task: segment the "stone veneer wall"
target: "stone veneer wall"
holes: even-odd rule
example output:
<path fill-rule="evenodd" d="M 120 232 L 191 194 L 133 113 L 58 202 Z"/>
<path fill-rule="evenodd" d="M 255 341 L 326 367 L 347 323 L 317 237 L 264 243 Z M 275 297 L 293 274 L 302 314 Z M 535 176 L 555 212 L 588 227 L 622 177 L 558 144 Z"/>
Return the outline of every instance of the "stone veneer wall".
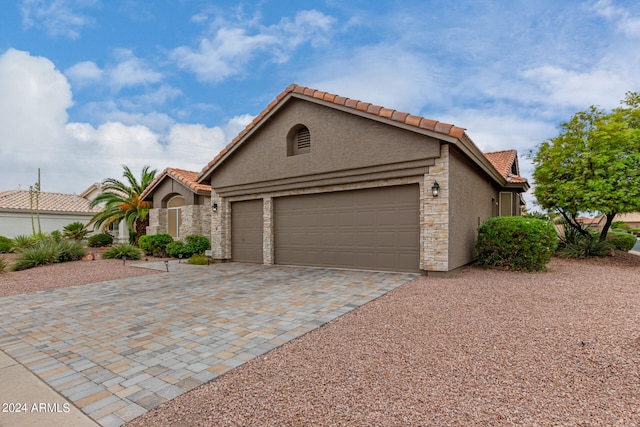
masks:
<path fill-rule="evenodd" d="M 421 253 L 420 270 L 448 272 L 449 260 L 449 155 L 449 148 L 448 144 L 441 144 L 441 157 L 436 160 L 435 165 L 429 167 L 429 173 L 424 175 L 424 180 L 421 184 L 420 197 L 420 204 L 421 208 L 420 219 L 421 237 L 420 235 Z M 438 197 L 433 197 L 431 188 L 436 180 L 440 187 Z"/>
<path fill-rule="evenodd" d="M 182 208 L 182 223 L 180 227 L 180 236 L 183 238 L 188 235 L 194 234 L 210 236 L 211 230 L 212 213 L 210 200 L 207 198 L 204 205 L 187 205 Z"/>
<path fill-rule="evenodd" d="M 149 226 L 147 226 L 146 231 L 147 235 L 159 234 L 163 234 L 167 233 L 167 209 L 163 208 L 154 208 L 149 211 Z"/>
<path fill-rule="evenodd" d="M 263 262 L 267 265 L 273 265 L 275 261 L 274 230 L 273 205 L 273 199 L 270 195 L 263 198 Z"/>
<path fill-rule="evenodd" d="M 230 203 L 228 199 L 224 199 L 217 194 L 213 189 L 209 203 L 209 208 L 214 202 L 219 205 L 216 213 L 212 209 L 208 210 L 211 214 L 210 219 L 212 258 L 222 260 L 231 259 L 231 222 L 230 224 L 231 214 Z"/>

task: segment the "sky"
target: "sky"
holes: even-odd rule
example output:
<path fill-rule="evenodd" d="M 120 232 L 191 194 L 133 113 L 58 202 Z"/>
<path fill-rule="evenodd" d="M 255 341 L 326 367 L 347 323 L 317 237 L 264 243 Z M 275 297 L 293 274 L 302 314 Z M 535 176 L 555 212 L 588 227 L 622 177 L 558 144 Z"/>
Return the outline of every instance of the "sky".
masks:
<path fill-rule="evenodd" d="M 636 0 L 490 0 L 424 1 L 386 0 L 260 0 L 256 1 L 194 0 L 3 0 L 0 6 L 0 191 L 29 187 L 37 181 L 40 168 L 42 191 L 77 193 L 108 177 L 122 179 L 122 165 L 128 165 L 137 176 L 145 164 L 159 170 L 170 167 L 199 171 L 288 85 L 294 83 L 463 127 L 482 152 L 518 149 L 521 175 L 531 180 L 532 165 L 527 155 L 539 143 L 558 134 L 560 125 L 575 113 L 594 105 L 607 109 L 617 107 L 627 91 L 640 91 L 640 3 Z M 525 197 L 530 206 L 534 201 L 530 194 Z"/>

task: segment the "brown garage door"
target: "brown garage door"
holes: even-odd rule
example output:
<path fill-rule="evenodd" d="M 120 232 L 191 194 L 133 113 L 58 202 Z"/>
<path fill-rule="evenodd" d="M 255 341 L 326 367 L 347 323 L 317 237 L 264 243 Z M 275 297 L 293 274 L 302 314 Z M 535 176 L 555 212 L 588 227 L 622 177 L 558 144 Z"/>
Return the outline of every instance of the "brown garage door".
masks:
<path fill-rule="evenodd" d="M 419 189 L 418 185 L 400 186 L 278 198 L 274 200 L 275 230 L 275 262 L 279 264 L 304 265 L 399 271 L 419 271 Z"/>
<path fill-rule="evenodd" d="M 231 205 L 232 214 L 231 229 L 232 257 L 232 261 L 260 263 L 263 263 L 263 210 L 262 199 L 246 201 L 234 202 Z"/>

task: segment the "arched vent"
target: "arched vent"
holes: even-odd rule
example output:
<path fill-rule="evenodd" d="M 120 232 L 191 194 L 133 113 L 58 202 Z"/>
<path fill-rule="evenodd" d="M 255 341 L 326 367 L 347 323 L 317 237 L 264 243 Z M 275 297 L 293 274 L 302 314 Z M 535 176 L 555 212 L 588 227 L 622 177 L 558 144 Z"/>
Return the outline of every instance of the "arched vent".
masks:
<path fill-rule="evenodd" d="M 303 125 L 297 125 L 291 129 L 288 135 L 287 140 L 287 155 L 290 156 L 297 156 L 295 155 L 310 153 L 311 151 L 311 137 L 309 129 Z"/>

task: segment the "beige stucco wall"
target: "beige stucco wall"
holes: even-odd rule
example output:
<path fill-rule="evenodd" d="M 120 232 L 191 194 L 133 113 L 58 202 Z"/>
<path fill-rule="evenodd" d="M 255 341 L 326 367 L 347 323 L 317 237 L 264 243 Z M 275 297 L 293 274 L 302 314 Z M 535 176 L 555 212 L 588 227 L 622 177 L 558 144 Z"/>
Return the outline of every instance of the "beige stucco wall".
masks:
<path fill-rule="evenodd" d="M 338 179 L 346 175 L 391 173 L 395 170 L 395 176 L 386 175 L 377 177 L 391 178 L 407 174 L 406 167 L 416 167 L 426 171 L 427 160 L 439 156 L 439 142 L 433 138 L 313 103 L 297 100 L 293 100 L 279 110 L 238 148 L 228 160 L 214 170 L 211 184 L 219 194 L 227 195 L 230 188 L 253 185 L 256 187 L 279 183 L 284 184 L 296 181 L 327 179 Z M 311 153 L 287 157 L 287 136 L 290 130 L 298 124 L 304 124 L 309 128 L 311 136 Z M 341 184 L 345 182 L 336 181 L 331 183 Z M 376 165 L 375 169 L 366 169 Z"/>
<path fill-rule="evenodd" d="M 474 247 L 477 236 L 477 227 L 498 212 L 495 203 L 498 199 L 498 192 L 486 175 L 473 168 L 473 165 L 453 147 L 450 154 L 450 167 L 449 186 L 450 190 L 449 219 L 449 268 L 453 269 L 472 262 L 475 258 Z"/>
<path fill-rule="evenodd" d="M 177 195 L 184 197 L 185 201 L 185 205 L 193 205 L 198 204 L 198 197 L 194 192 L 172 178 L 168 177 L 165 177 L 160 184 L 155 187 L 153 191 L 153 208 L 166 208 L 168 200 Z"/>
<path fill-rule="evenodd" d="M 21 235 L 32 235 L 33 231 L 30 212 L 14 211 L 2 211 L 0 214 L 0 236 L 11 238 Z M 51 212 L 40 212 L 40 228 L 43 233 L 49 233 L 56 230 L 62 231 L 65 226 L 75 222 L 80 222 L 86 225 L 91 219 L 94 214 L 63 213 Z M 36 232 L 38 231 L 38 223 L 37 218 L 34 214 L 34 221 Z"/>

